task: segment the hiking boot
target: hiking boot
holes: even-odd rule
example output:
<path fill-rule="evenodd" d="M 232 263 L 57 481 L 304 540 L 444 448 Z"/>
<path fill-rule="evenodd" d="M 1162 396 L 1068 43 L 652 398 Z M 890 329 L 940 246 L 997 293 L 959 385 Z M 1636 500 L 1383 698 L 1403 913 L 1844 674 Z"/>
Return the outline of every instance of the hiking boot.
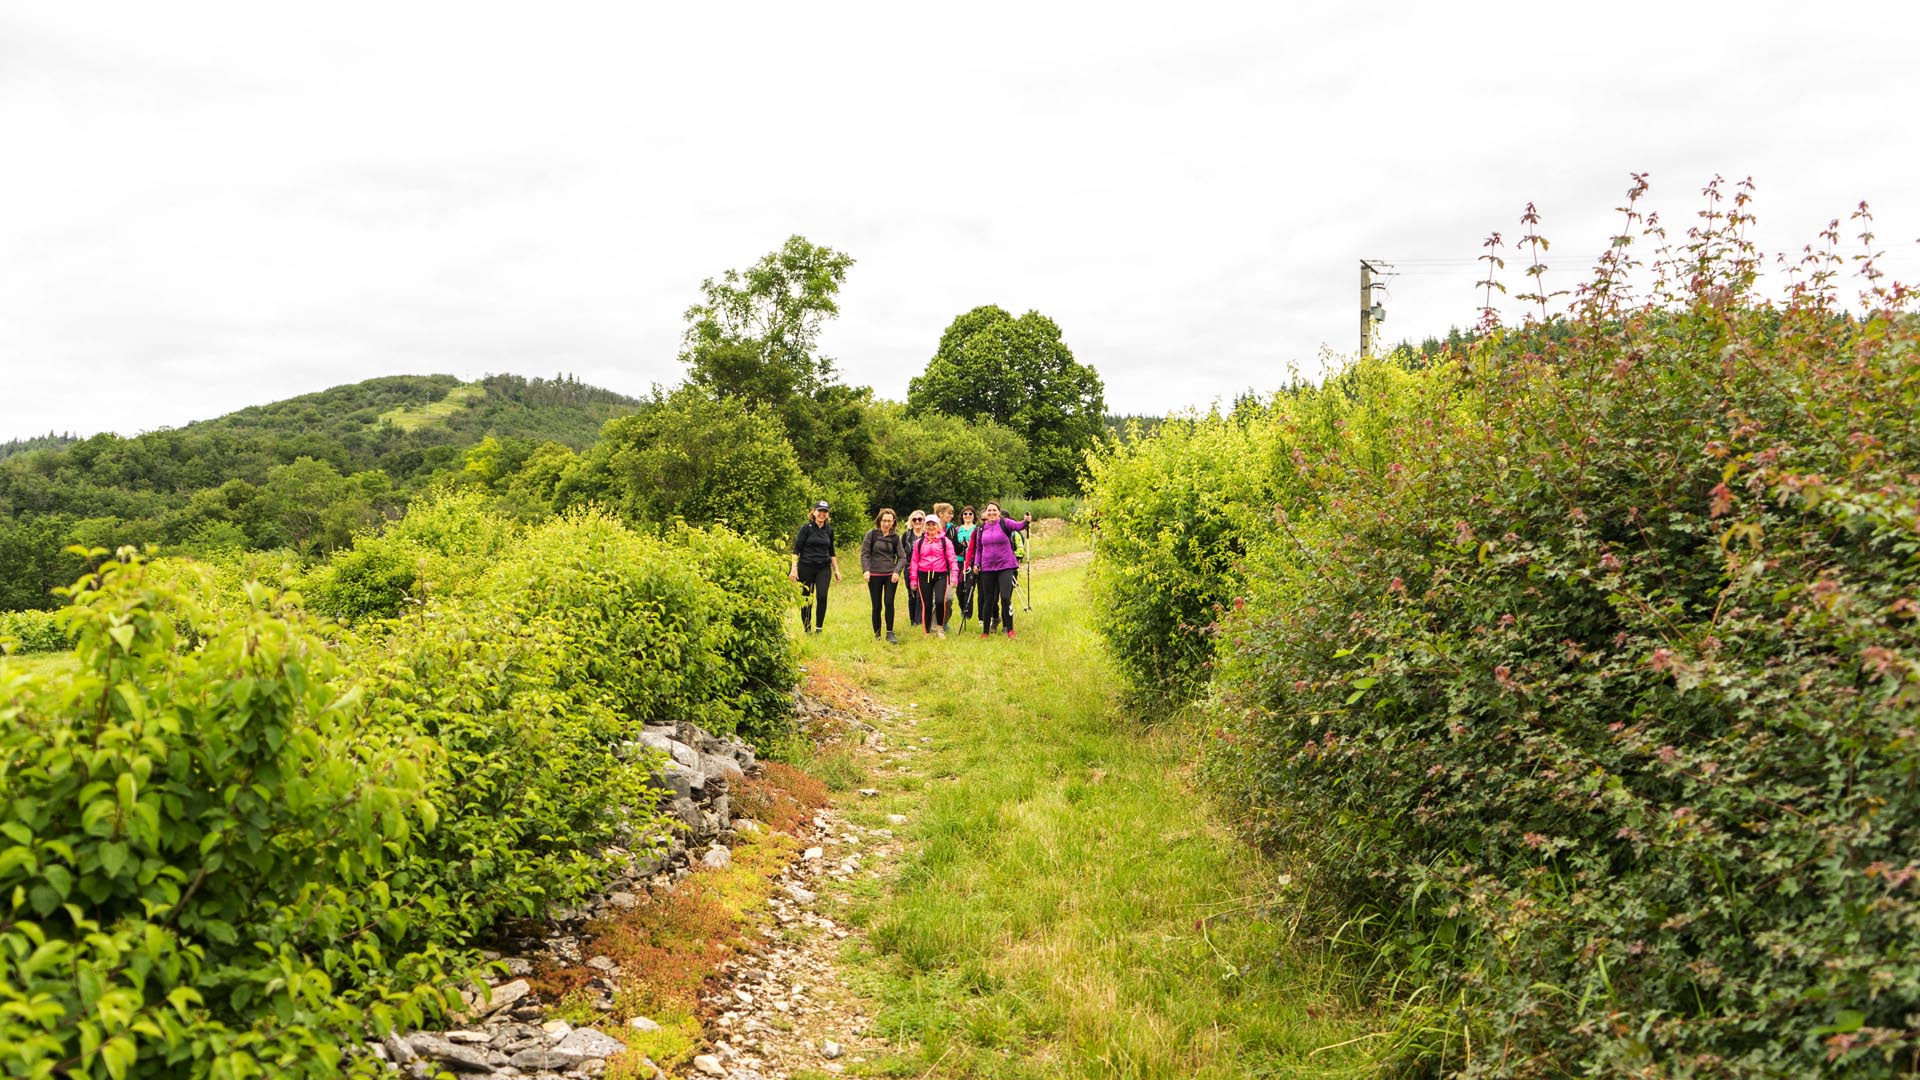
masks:
<path fill-rule="evenodd" d="M 992 635 L 992 631 L 984 628 L 981 635 L 983 639 L 990 638 Z"/>
<path fill-rule="evenodd" d="M 947 635 L 946 627 L 942 626 L 935 629 L 935 636 L 940 639 L 945 639 Z"/>
<path fill-rule="evenodd" d="M 1015 638 L 1015 631 L 1010 628 L 1005 632 L 1005 636 L 1010 639 Z"/>
<path fill-rule="evenodd" d="M 886 642 L 897 645 L 899 641 L 894 631 L 890 630 L 886 632 L 885 637 Z"/>

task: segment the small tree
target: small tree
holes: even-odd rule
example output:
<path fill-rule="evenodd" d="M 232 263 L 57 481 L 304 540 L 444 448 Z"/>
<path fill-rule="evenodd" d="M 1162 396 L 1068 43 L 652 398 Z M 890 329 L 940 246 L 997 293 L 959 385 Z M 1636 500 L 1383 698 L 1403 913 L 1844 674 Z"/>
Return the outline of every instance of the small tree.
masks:
<path fill-rule="evenodd" d="M 1024 480 L 1029 494 L 1062 494 L 1075 489 L 1081 455 L 1098 441 L 1105 407 L 1103 383 L 1092 367 L 1076 362 L 1056 323 L 1034 310 L 1016 318 L 996 305 L 984 305 L 961 315 L 948 327 L 924 373 L 910 382 L 908 404 L 913 413 L 942 413 L 969 419 L 988 419 L 1011 428 L 1026 439 L 1030 458 Z"/>

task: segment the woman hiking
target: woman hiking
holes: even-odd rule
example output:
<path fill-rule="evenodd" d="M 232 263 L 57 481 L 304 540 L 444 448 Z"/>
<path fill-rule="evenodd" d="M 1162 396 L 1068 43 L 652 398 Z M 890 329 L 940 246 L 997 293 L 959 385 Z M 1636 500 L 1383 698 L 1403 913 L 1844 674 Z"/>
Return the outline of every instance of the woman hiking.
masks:
<path fill-rule="evenodd" d="M 862 540 L 860 554 L 862 572 L 869 586 L 872 626 L 876 641 L 881 638 L 883 606 L 885 638 L 888 643 L 899 644 L 894 631 L 895 601 L 899 577 L 906 567 L 906 554 L 903 540 L 896 530 L 896 512 L 890 508 L 884 508 L 876 515 L 874 527 L 866 533 Z"/>
<path fill-rule="evenodd" d="M 904 557 L 911 561 L 913 552 L 924 532 L 924 527 L 927 515 L 924 511 L 916 509 L 910 513 L 908 520 L 908 530 L 902 537 Z M 908 615 L 911 623 L 918 624 L 921 620 L 920 597 L 918 591 L 912 588 L 909 581 Z"/>
<path fill-rule="evenodd" d="M 997 627 L 1003 627 L 1008 638 L 1014 637 L 1012 602 L 1014 583 L 1019 563 L 1013 540 L 1013 533 L 1026 529 L 1031 521 L 1030 513 L 1017 521 L 1007 519 L 996 502 L 987 502 L 982 509 L 982 520 L 970 536 L 966 561 L 968 568 L 978 571 L 977 599 L 983 626 L 983 637 L 991 635 Z"/>
<path fill-rule="evenodd" d="M 953 533 L 954 506 L 946 502 L 937 502 L 932 505 L 929 521 L 937 519 L 949 542 L 953 544 L 957 556 L 963 557 L 963 552 Z M 960 575 L 957 566 L 952 581 L 949 582 L 949 596 L 958 589 Z M 943 629 L 950 627 L 952 607 L 950 602 L 946 607 L 942 623 Z"/>
<path fill-rule="evenodd" d="M 936 516 L 925 519 L 925 530 L 907 563 L 910 587 L 919 595 L 924 630 L 927 634 L 946 638 L 947 589 L 959 566 L 957 554 L 950 540 L 945 537 L 941 520 Z"/>
<path fill-rule="evenodd" d="M 803 584 L 801 613 L 803 633 L 819 633 L 823 629 L 830 583 L 841 579 L 841 573 L 836 559 L 834 531 L 831 524 L 829 503 L 823 500 L 815 503 L 806 522 L 802 524 L 793 543 L 790 579 Z"/>

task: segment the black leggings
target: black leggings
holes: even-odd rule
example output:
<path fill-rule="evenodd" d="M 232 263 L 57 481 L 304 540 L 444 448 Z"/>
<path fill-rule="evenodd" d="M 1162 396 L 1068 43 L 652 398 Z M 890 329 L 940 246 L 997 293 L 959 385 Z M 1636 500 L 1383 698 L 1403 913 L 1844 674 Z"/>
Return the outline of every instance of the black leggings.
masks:
<path fill-rule="evenodd" d="M 955 585 L 955 594 L 963 621 L 973 619 L 973 603 L 977 585 L 976 575 L 963 571 Z"/>
<path fill-rule="evenodd" d="M 929 574 L 921 574 L 918 581 L 921 594 L 921 606 L 924 628 L 929 634 L 935 626 L 944 628 L 947 617 L 947 602 L 946 595 L 950 574 L 946 571 Z"/>
<path fill-rule="evenodd" d="M 816 567 L 801 563 L 797 571 L 803 588 L 801 615 L 803 629 L 823 628 L 832 576 L 831 564 L 822 564 Z"/>
<path fill-rule="evenodd" d="M 976 594 L 984 632 L 991 632 L 996 629 L 996 624 L 1009 631 L 1013 630 L 1013 615 L 1012 602 L 1018 569 L 1010 568 L 1005 570 L 983 571 L 979 573 Z"/>
<path fill-rule="evenodd" d="M 877 575 L 868 579 L 872 616 L 872 627 L 876 636 L 881 633 L 883 608 L 885 630 L 889 633 L 893 630 L 897 584 L 889 575 Z"/>

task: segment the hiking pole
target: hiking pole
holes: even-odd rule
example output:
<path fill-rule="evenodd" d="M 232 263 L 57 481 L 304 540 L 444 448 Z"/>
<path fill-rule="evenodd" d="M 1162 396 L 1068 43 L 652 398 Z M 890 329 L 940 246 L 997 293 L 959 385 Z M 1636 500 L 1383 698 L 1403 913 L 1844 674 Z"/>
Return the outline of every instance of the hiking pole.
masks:
<path fill-rule="evenodd" d="M 1024 546 L 1027 556 L 1027 568 L 1025 598 L 1023 610 L 1031 613 L 1032 586 L 1035 563 L 1032 551 L 1032 537 L 1033 527 L 1030 520 L 1027 529 L 1023 531 Z"/>

